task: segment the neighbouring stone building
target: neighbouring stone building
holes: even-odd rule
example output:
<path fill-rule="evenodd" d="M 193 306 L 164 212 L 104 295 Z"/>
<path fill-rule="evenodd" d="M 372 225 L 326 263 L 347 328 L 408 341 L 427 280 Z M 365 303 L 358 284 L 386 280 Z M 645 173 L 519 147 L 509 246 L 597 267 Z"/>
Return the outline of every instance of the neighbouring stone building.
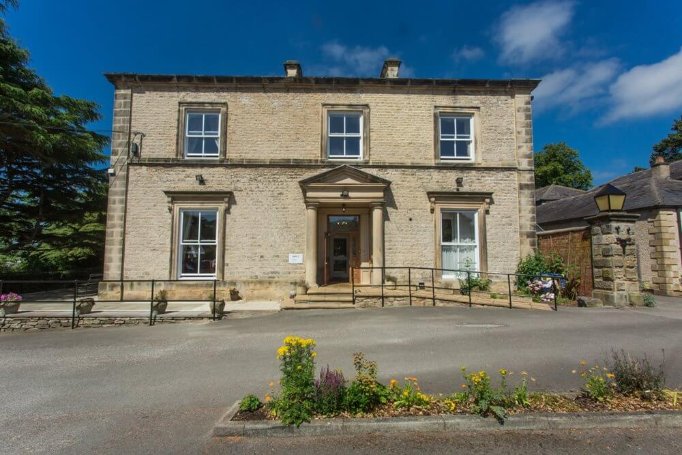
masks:
<path fill-rule="evenodd" d="M 115 98 L 104 280 L 218 280 L 218 287 L 235 286 L 246 297 L 287 298 L 294 282 L 304 281 L 312 288 L 334 282 L 376 283 L 382 276 L 367 270 L 351 272 L 351 266 L 411 266 L 513 272 L 519 260 L 536 248 L 531 102 L 538 80 L 411 79 L 398 77 L 400 62 L 389 58 L 377 78 L 304 77 L 299 63 L 286 61 L 284 77 L 256 77 L 112 74 L 105 75 L 115 88 Z M 454 276 L 452 272 L 443 271 L 438 279 Z"/>
<path fill-rule="evenodd" d="M 626 193 L 624 210 L 627 214 L 636 215 L 631 221 L 635 229 L 622 229 L 605 233 L 603 238 L 608 240 L 609 248 L 619 252 L 622 246 L 624 257 L 605 261 L 600 255 L 604 245 L 592 245 L 592 252 L 590 256 L 589 238 L 594 243 L 594 233 L 590 234 L 590 219 L 599 213 L 593 197 L 602 187 L 585 192 L 577 190 L 546 187 L 536 190 L 538 234 L 541 251 L 555 251 L 579 266 L 587 260 L 594 264 L 596 269 L 602 268 L 601 262 L 609 263 L 608 267 L 616 266 L 615 271 L 607 271 L 607 280 L 612 281 L 614 274 L 638 281 L 641 287 L 665 295 L 680 295 L 682 280 L 682 254 L 680 238 L 681 233 L 682 193 L 682 161 L 667 163 L 659 161 L 651 168 L 619 177 L 609 183 Z M 631 248 L 636 259 L 637 269 L 627 260 Z M 595 284 L 602 276 L 589 277 Z M 617 245 L 616 241 L 633 243 L 630 245 Z M 587 237 L 587 256 L 583 253 Z"/>

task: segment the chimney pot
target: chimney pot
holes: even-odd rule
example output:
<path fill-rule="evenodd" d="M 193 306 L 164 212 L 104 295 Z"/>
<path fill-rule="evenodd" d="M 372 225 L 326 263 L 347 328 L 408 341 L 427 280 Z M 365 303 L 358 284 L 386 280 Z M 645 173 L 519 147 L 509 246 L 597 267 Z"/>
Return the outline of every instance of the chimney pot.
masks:
<path fill-rule="evenodd" d="M 399 70 L 401 63 L 400 59 L 394 58 L 389 58 L 385 60 L 381 71 L 380 78 L 385 79 L 399 78 Z"/>
<path fill-rule="evenodd" d="M 284 62 L 285 76 L 288 78 L 302 78 L 303 76 L 302 68 L 299 62 L 294 60 L 288 60 Z"/>
<path fill-rule="evenodd" d="M 654 164 L 651 169 L 652 175 L 653 176 L 658 179 L 664 179 L 670 177 L 670 167 L 663 156 L 657 156 Z"/>

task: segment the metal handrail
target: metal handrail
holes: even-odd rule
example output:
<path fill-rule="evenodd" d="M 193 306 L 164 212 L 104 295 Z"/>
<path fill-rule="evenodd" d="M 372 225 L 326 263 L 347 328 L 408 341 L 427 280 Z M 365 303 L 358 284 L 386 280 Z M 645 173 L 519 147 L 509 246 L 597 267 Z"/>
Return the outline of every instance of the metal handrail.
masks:
<path fill-rule="evenodd" d="M 494 272 L 463 269 L 452 269 L 428 267 L 397 266 L 393 267 L 387 266 L 378 267 L 370 266 L 351 266 L 351 277 L 354 270 L 381 270 L 381 284 L 368 284 L 356 283 L 352 278 L 352 299 L 354 306 L 356 302 L 356 289 L 366 287 L 381 287 L 381 306 L 385 306 L 385 294 L 384 290 L 386 270 L 407 270 L 407 284 L 394 283 L 396 288 L 407 287 L 408 291 L 409 305 L 412 307 L 413 271 L 422 271 L 429 272 L 431 276 L 431 285 L 427 286 L 421 282 L 417 285 L 421 290 L 431 289 L 431 302 L 435 307 L 437 299 L 436 290 L 453 289 L 450 287 L 436 286 L 436 273 L 440 272 L 442 281 L 442 272 L 453 273 L 453 279 L 464 280 L 460 278 L 455 275 L 466 275 L 466 292 L 469 307 L 473 307 L 472 293 L 489 292 L 473 290 L 471 284 L 473 276 L 484 276 L 488 277 L 497 275 L 506 278 L 508 295 L 508 308 L 513 309 L 512 277 L 516 277 L 515 283 L 518 287 L 518 277 L 529 277 L 530 274 Z M 531 278 L 552 279 L 553 307 L 554 311 L 558 311 L 558 301 L 559 287 L 557 283 L 557 274 L 548 273 L 535 275 Z"/>

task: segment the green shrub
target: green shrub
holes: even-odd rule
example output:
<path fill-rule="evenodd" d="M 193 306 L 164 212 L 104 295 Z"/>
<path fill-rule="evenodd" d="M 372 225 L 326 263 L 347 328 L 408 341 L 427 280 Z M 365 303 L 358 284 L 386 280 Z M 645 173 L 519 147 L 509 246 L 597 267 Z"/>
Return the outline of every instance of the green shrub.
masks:
<path fill-rule="evenodd" d="M 413 377 L 407 377 L 403 386 L 399 385 L 396 380 L 391 380 L 388 389 L 390 396 L 390 400 L 395 408 L 404 408 L 409 409 L 413 407 L 423 407 L 427 406 L 432 402 L 432 398 L 428 395 L 422 392 L 418 383 L 417 378 Z"/>
<path fill-rule="evenodd" d="M 611 356 L 611 361 L 608 362 L 609 368 L 613 373 L 616 390 L 621 393 L 627 395 L 635 395 L 649 399 L 656 399 L 663 397 L 663 389 L 665 385 L 665 374 L 663 368 L 663 361 L 657 369 L 653 367 L 646 356 L 639 358 L 634 357 L 622 350 L 620 351 L 612 351 Z"/>
<path fill-rule="evenodd" d="M 262 407 L 262 403 L 258 397 L 252 394 L 248 394 L 242 399 L 240 403 L 239 410 L 245 412 L 253 412 L 257 410 Z"/>
<path fill-rule="evenodd" d="M 650 293 L 644 293 L 643 296 L 643 301 L 645 306 L 650 307 L 655 307 L 656 305 L 656 300 L 654 295 Z"/>
<path fill-rule="evenodd" d="M 614 388 L 615 390 L 614 374 L 609 372 L 607 368 L 596 365 L 587 369 L 583 369 L 580 374 L 584 381 L 582 388 L 583 395 L 595 401 L 602 402 L 613 396 Z M 580 365 L 585 365 L 584 360 Z"/>
<path fill-rule="evenodd" d="M 460 291 L 462 295 L 467 295 L 471 291 L 489 291 L 491 283 L 490 279 L 481 278 L 478 273 L 469 273 L 467 278 L 459 279 Z"/>
<path fill-rule="evenodd" d="M 285 337 L 283 344 L 277 351 L 277 356 L 281 363 L 280 368 L 282 375 L 280 381 L 281 391 L 279 396 L 273 405 L 273 412 L 287 425 L 295 424 L 298 428 L 303 422 L 310 422 L 315 408 L 315 384 L 314 380 L 315 364 L 314 359 L 317 354 L 313 351 L 316 341 L 293 336 Z"/>
<path fill-rule="evenodd" d="M 356 372 L 356 376 L 346 391 L 344 402 L 344 408 L 351 413 L 364 413 L 369 412 L 378 406 L 388 401 L 388 392 L 385 386 L 377 382 L 377 364 L 373 361 L 366 360 L 362 352 L 353 353 L 353 361 Z"/>
<path fill-rule="evenodd" d="M 517 266 L 517 289 L 527 291 L 527 283 L 537 277 L 543 274 L 553 273 L 565 275 L 566 271 L 566 267 L 561 257 L 555 254 L 545 255 L 539 252 L 528 256 L 520 261 Z"/>

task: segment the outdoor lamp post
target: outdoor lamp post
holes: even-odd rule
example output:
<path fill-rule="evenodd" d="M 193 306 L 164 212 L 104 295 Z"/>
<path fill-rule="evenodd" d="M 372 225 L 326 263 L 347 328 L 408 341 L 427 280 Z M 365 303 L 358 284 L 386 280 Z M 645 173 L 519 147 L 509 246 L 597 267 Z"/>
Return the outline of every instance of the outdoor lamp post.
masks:
<path fill-rule="evenodd" d="M 623 210 L 626 194 L 625 192 L 610 184 L 606 184 L 602 189 L 598 191 L 594 197 L 595 202 L 598 208 L 599 212 L 619 212 Z"/>

